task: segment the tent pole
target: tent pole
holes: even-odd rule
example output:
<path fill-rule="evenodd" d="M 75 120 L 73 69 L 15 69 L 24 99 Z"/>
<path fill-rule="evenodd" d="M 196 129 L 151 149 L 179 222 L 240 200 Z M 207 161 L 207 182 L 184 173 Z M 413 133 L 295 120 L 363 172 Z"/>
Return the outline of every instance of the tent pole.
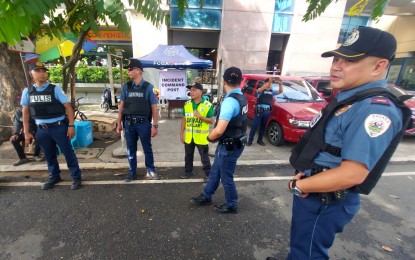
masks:
<path fill-rule="evenodd" d="M 30 85 L 30 84 L 27 73 L 26 67 L 23 59 L 22 52 L 19 52 L 21 60 L 22 65 L 24 72 L 25 77 L 27 85 L 28 88 Z"/>

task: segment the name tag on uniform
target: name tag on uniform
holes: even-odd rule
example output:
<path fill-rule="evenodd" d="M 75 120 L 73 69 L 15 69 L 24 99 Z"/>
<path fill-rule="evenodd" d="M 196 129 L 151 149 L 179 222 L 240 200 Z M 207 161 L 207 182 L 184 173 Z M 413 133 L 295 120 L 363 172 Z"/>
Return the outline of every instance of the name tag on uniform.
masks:
<path fill-rule="evenodd" d="M 51 95 L 38 95 L 34 96 L 30 96 L 30 101 L 31 103 L 40 102 L 51 102 L 52 100 Z"/>
<path fill-rule="evenodd" d="M 145 95 L 141 92 L 129 92 L 128 95 L 128 97 L 142 97 Z"/>

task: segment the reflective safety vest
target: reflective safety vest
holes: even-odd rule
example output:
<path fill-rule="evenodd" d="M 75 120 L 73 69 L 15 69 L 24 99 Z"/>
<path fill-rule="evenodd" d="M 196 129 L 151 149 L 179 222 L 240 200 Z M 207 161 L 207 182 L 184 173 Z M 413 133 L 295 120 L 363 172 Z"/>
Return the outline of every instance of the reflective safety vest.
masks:
<path fill-rule="evenodd" d="M 185 118 L 186 122 L 185 131 L 185 143 L 190 144 L 193 138 L 195 144 L 202 145 L 208 145 L 207 137 L 209 133 L 209 124 L 194 116 L 193 113 L 193 103 L 191 99 L 185 103 L 184 108 Z M 212 105 L 208 100 L 203 100 L 197 108 L 197 112 L 198 111 L 202 117 L 206 117 Z"/>

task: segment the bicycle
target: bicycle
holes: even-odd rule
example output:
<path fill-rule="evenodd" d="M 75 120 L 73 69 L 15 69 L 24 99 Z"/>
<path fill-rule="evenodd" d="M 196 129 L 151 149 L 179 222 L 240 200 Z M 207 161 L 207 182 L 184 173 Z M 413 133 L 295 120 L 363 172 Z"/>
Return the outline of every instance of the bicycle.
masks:
<path fill-rule="evenodd" d="M 83 98 L 84 97 L 81 97 L 77 99 L 74 104 L 74 117 L 75 121 L 79 117 L 81 121 L 86 121 L 88 119 L 86 115 L 81 111 L 79 109 L 80 103 L 79 105 L 79 100 Z"/>

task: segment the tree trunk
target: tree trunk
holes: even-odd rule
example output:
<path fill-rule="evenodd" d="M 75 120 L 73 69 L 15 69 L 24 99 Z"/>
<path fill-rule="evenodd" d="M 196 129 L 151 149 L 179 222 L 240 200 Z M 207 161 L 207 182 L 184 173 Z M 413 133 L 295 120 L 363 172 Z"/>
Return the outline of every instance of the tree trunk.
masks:
<path fill-rule="evenodd" d="M 0 46 L 0 113 L 0 143 L 6 140 L 8 140 L 13 130 L 13 124 L 10 115 L 14 113 L 15 107 L 20 105 L 20 101 L 16 97 L 20 95 L 22 91 L 27 84 L 23 67 L 20 56 L 18 52 L 9 51 L 6 44 L 2 43 Z"/>

